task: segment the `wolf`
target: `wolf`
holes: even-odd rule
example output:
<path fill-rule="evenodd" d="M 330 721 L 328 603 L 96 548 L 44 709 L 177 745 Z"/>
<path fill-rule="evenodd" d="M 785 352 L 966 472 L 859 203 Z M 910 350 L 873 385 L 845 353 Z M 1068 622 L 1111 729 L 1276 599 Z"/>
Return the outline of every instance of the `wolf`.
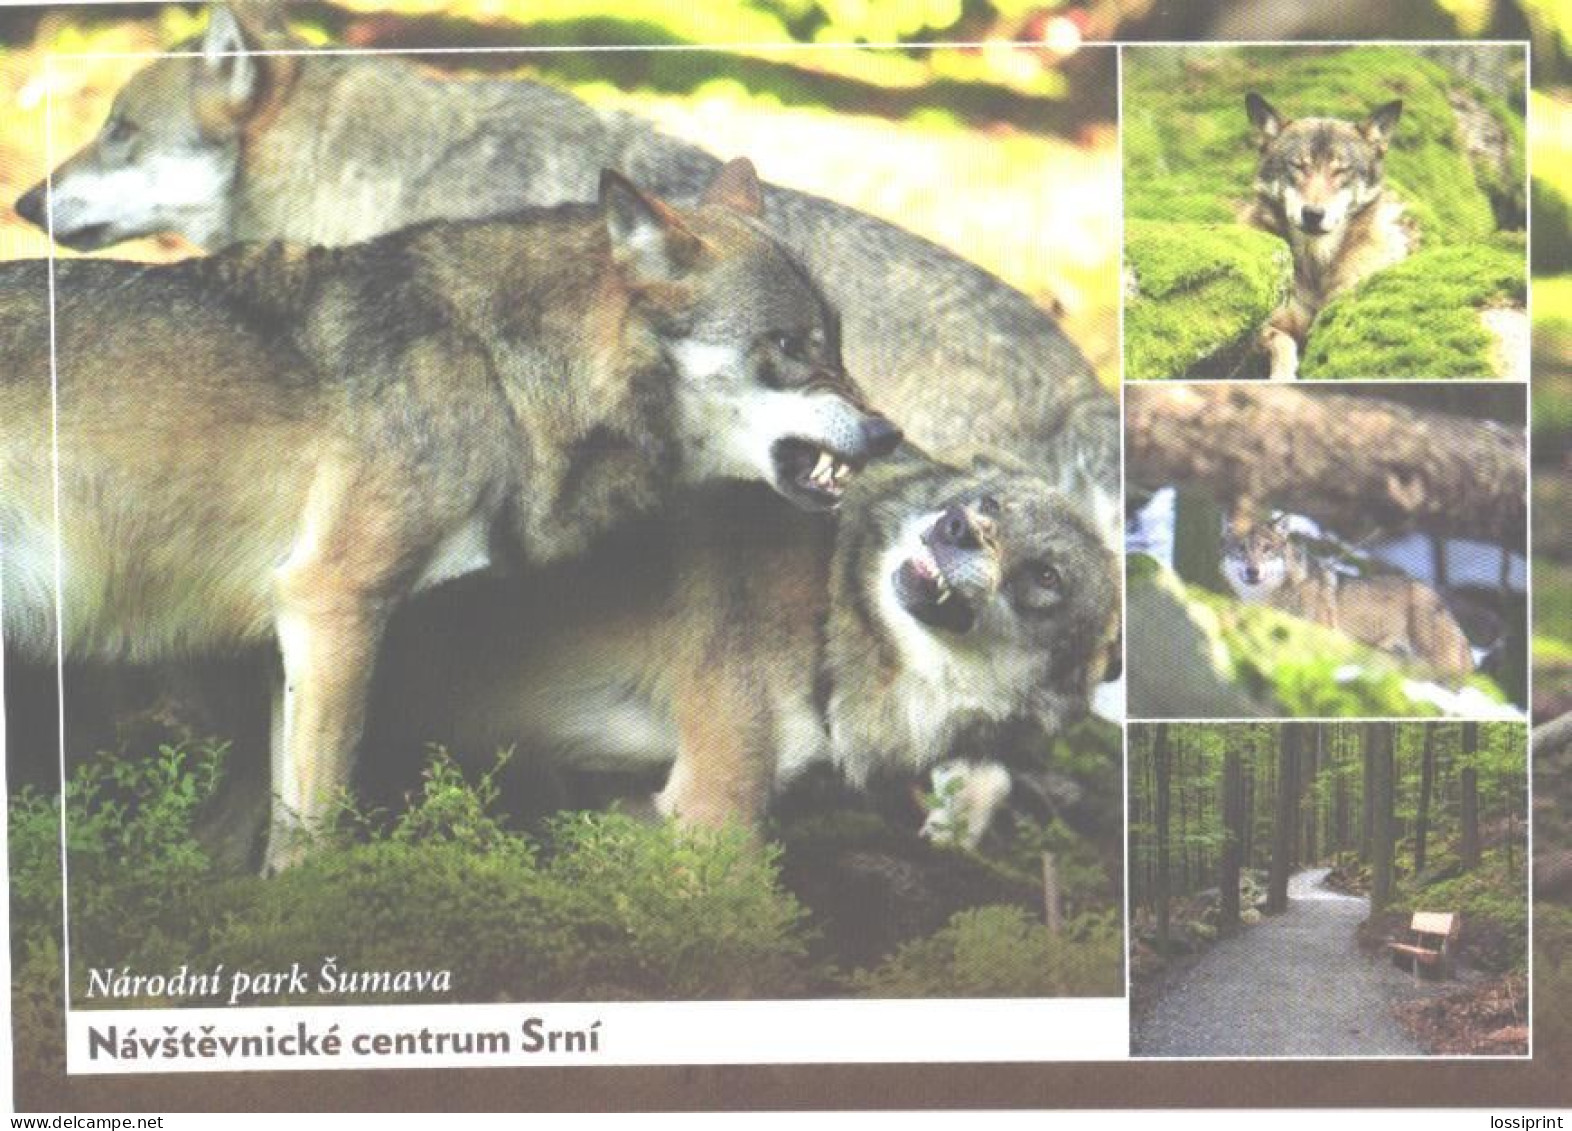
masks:
<path fill-rule="evenodd" d="M 176 232 L 209 249 L 239 240 L 281 239 L 335 246 L 429 219 L 486 217 L 524 206 L 592 199 L 601 168 L 613 168 L 667 200 L 692 202 L 719 166 L 718 159 L 627 114 L 596 111 L 571 95 L 533 81 L 438 79 L 395 57 L 314 54 L 283 27 L 281 4 L 213 6 L 205 34 L 140 71 L 122 90 L 97 137 L 52 173 L 52 235 L 68 247 L 88 251 L 154 232 Z M 866 390 L 923 448 L 943 452 L 980 444 L 1007 449 L 1053 475 L 1062 462 L 1085 465 L 1107 513 L 1118 515 L 1118 406 L 1056 322 L 1021 292 L 927 240 L 847 207 L 804 193 L 765 185 L 766 225 L 800 258 L 842 314 L 844 355 Z M 17 201 L 17 212 L 42 228 L 51 213 L 43 182 Z"/>
<path fill-rule="evenodd" d="M 1294 274 L 1290 298 L 1269 320 L 1262 338 L 1270 359 L 1270 379 L 1285 380 L 1297 376 L 1299 350 L 1317 314 L 1332 297 L 1376 271 L 1407 258 L 1418 241 L 1402 202 L 1383 186 L 1383 161 L 1403 107 L 1400 99 L 1380 105 L 1362 124 L 1323 116 L 1288 121 L 1257 92 L 1248 93 L 1245 105 L 1259 148 L 1254 200 L 1245 208 L 1245 222 L 1285 239 L 1291 250 Z"/>
<path fill-rule="evenodd" d="M 0 267 L 0 535 L 5 548 L 6 638 L 27 655 L 69 658 L 154 663 L 277 639 L 284 667 L 272 725 L 274 816 L 267 855 L 270 870 L 292 864 L 348 779 L 375 659 L 389 614 L 411 594 L 488 567 L 529 567 L 577 556 L 609 530 L 658 508 L 683 485 L 736 478 L 763 482 L 803 509 L 835 507 L 854 473 L 899 444 L 899 430 L 868 407 L 840 360 L 836 315 L 800 264 L 758 227 L 753 169 L 742 161 L 723 169 L 697 207 L 677 209 L 608 170 L 595 203 L 526 211 L 493 221 L 433 223 L 343 249 L 244 244 L 213 257 L 157 267 L 109 261 L 19 262 Z M 51 404 L 50 270 L 53 274 L 58 394 Z M 51 484 L 51 444 L 58 449 L 58 485 Z M 62 619 L 54 625 L 56 575 Z"/>
<path fill-rule="evenodd" d="M 1078 504 L 1042 478 L 995 457 L 957 469 L 908 448 L 864 471 L 832 517 L 795 511 L 743 484 L 703 489 L 675 518 L 642 527 L 556 574 L 538 573 L 528 587 L 458 586 L 410 608 L 397 626 L 374 700 L 371 744 L 405 747 L 435 743 L 469 758 L 513 745 L 575 772 L 665 771 L 653 812 L 691 824 L 759 826 L 773 794 L 816 766 L 830 766 L 853 787 L 920 775 L 950 758 L 982 763 L 1005 754 L 1011 729 L 1053 734 L 1084 714 L 1094 687 L 1117 674 L 1120 602 L 1117 560 Z M 994 766 L 962 798 L 968 839 L 981 835 L 1009 783 Z"/>
<path fill-rule="evenodd" d="M 1222 573 L 1234 592 L 1244 601 L 1259 602 L 1343 632 L 1366 644 L 1397 655 L 1413 658 L 1445 675 L 1463 677 L 1474 671 L 1473 653 L 1469 641 L 1443 601 L 1433 590 L 1412 578 L 1389 576 L 1362 578 L 1341 576 L 1317 561 L 1292 539 L 1286 515 L 1269 520 L 1238 525 L 1225 518 L 1222 533 Z"/>

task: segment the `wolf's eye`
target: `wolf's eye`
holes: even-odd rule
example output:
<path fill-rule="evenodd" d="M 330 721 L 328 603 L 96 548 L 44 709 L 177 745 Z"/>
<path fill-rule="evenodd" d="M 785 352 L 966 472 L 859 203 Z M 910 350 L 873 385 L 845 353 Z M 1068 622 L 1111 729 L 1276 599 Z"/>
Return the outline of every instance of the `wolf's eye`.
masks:
<path fill-rule="evenodd" d="M 808 362 L 810 334 L 800 331 L 777 331 L 772 336 L 772 344 L 788 359 L 799 362 Z"/>
<path fill-rule="evenodd" d="M 1031 568 L 1031 577 L 1033 582 L 1038 588 L 1056 592 L 1062 588 L 1063 580 L 1060 572 L 1052 563 L 1040 562 L 1034 564 Z"/>
<path fill-rule="evenodd" d="M 105 139 L 110 143 L 122 144 L 130 140 L 137 131 L 136 126 L 122 117 L 114 116 L 106 124 L 104 130 Z"/>

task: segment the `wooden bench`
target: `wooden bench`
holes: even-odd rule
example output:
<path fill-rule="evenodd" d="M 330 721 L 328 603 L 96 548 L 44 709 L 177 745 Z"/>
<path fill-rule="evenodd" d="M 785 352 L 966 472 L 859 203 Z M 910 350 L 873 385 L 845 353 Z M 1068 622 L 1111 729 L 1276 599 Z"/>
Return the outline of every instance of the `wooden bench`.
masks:
<path fill-rule="evenodd" d="M 1453 973 L 1454 951 L 1461 929 L 1461 916 L 1453 913 L 1415 911 L 1407 932 L 1408 937 L 1401 941 L 1390 941 L 1386 944 L 1397 964 L 1403 965 L 1406 958 L 1417 980 L 1422 969 L 1433 972 L 1440 977 L 1450 979 Z"/>

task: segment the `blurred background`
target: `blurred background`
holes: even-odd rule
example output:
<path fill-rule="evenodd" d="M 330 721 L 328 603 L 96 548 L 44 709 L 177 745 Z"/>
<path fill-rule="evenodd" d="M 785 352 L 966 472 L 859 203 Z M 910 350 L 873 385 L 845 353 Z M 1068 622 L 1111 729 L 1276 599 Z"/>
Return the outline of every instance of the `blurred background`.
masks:
<path fill-rule="evenodd" d="M 627 109 L 721 156 L 747 154 L 770 181 L 828 196 L 900 224 L 978 262 L 1057 314 L 1108 384 L 1117 382 L 1118 182 L 1114 51 L 1084 45 L 1083 22 L 1018 3 L 982 5 L 946 0 L 667 4 L 652 0 L 630 3 L 395 0 L 391 3 L 290 4 L 292 28 L 311 44 L 397 49 L 634 45 L 661 48 L 704 43 L 838 45 L 796 48 L 424 56 L 423 63 L 455 73 L 529 76 L 566 88 L 595 105 Z M 53 99 L 56 160 L 88 141 L 101 124 L 113 95 L 143 61 L 132 56 L 60 60 L 45 74 L 46 53 L 138 53 L 166 49 L 199 32 L 206 21 L 201 5 L 119 5 L 17 9 L 0 12 L 0 160 L 0 257 L 45 255 L 45 241 L 8 207 L 45 172 L 45 103 Z M 189 252 L 174 240 L 118 247 L 113 254 L 160 260 Z M 926 46 L 949 35 L 985 41 L 965 49 Z M 845 44 L 871 41 L 902 44 L 889 50 L 845 50 Z M 1006 40 L 1029 31 L 1035 44 L 1012 47 Z"/>

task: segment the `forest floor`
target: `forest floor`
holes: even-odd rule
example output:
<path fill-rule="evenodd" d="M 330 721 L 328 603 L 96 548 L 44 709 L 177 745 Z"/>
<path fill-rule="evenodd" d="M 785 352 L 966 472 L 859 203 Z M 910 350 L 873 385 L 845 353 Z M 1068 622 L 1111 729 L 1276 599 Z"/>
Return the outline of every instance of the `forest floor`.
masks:
<path fill-rule="evenodd" d="M 1192 960 L 1174 963 L 1154 984 L 1133 1018 L 1132 1054 L 1139 1056 L 1402 1056 L 1424 1052 L 1394 1016 L 1393 1004 L 1427 992 L 1416 988 L 1410 976 L 1383 959 L 1367 957 L 1357 947 L 1356 930 L 1369 913 L 1367 899 L 1333 891 L 1322 885 L 1327 868 L 1300 872 L 1290 879 L 1288 910 L 1221 941 Z"/>

